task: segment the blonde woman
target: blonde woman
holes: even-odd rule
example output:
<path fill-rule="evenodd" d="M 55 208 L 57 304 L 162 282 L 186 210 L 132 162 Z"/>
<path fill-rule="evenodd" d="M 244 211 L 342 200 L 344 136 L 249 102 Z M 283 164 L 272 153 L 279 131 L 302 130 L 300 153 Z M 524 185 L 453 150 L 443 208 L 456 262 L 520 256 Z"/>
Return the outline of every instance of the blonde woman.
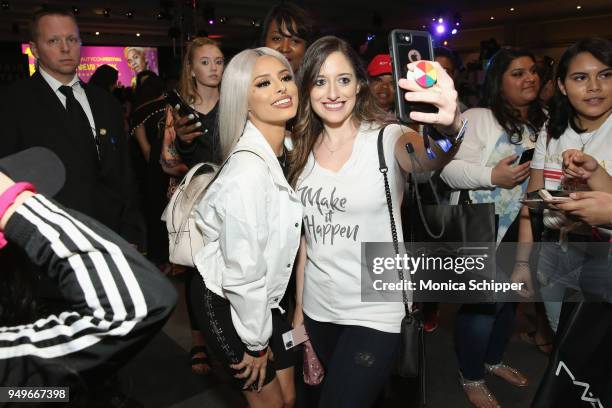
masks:
<path fill-rule="evenodd" d="M 224 69 L 224 55 L 216 42 L 208 38 L 202 37 L 197 37 L 188 45 L 183 62 L 178 90 L 179 101 L 182 105 L 176 115 L 175 128 L 176 134 L 175 147 L 182 161 L 190 167 L 199 162 L 219 162 L 218 116 L 219 88 Z M 179 112 L 190 113 L 183 117 L 178 116 Z"/>
<path fill-rule="evenodd" d="M 166 125 L 170 127 L 171 120 L 176 134 L 171 144 L 164 147 L 165 157 L 174 157 L 178 167 L 189 168 L 200 162 L 220 162 L 220 156 L 218 122 L 219 88 L 224 68 L 224 56 L 217 42 L 205 37 L 196 37 L 188 44 L 183 61 L 178 89 L 169 94 L 167 100 L 174 110 L 174 118 L 168 111 Z M 193 279 L 196 275 L 195 269 L 187 269 L 185 273 L 185 286 L 187 307 L 191 329 L 192 345 L 191 352 L 191 366 L 194 373 L 202 375 L 209 373 L 211 369 L 208 359 L 204 338 L 196 326 L 191 300 Z M 184 113 L 182 118 L 178 112 Z"/>
<path fill-rule="evenodd" d="M 287 286 L 300 239 L 302 207 L 298 197 L 285 178 L 287 155 L 284 144 L 286 123 L 296 115 L 298 101 L 297 90 L 290 65 L 279 52 L 264 47 L 244 51 L 235 56 L 227 67 L 221 87 L 219 107 L 219 121 L 221 154 L 227 161 L 197 208 L 197 222 L 204 235 L 205 246 L 194 258 L 202 279 L 194 279 L 192 299 L 198 322 L 211 352 L 235 379 L 235 384 L 243 393 L 251 407 L 292 407 L 295 399 L 293 380 L 294 352 L 285 350 L 281 337 L 283 333 L 292 329 L 280 304 Z"/>

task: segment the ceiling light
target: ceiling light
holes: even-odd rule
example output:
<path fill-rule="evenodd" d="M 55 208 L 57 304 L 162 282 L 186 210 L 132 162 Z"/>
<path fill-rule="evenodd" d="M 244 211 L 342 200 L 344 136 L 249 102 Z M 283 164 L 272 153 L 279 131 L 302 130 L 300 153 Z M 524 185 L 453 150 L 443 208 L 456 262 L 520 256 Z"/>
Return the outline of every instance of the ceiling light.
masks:
<path fill-rule="evenodd" d="M 491 15 L 490 20 L 494 20 L 495 18 L 496 17 L 492 16 Z"/>
<path fill-rule="evenodd" d="M 141 33 L 136 33 L 136 36 L 139 37 L 141 36 Z"/>
<path fill-rule="evenodd" d="M 97 30 L 95 33 L 96 36 L 99 36 L 100 34 L 99 30 L 98 32 Z"/>
<path fill-rule="evenodd" d="M 110 15 L 110 11 L 112 11 L 108 8 L 105 8 L 103 12 L 104 17 L 109 17 Z"/>
<path fill-rule="evenodd" d="M 457 34 L 458 30 L 455 28 L 453 28 L 451 32 L 452 36 L 453 35 Z"/>
<path fill-rule="evenodd" d="M 576 6 L 576 9 L 580 10 L 582 7 L 583 6 L 580 5 Z"/>
<path fill-rule="evenodd" d="M 440 17 L 439 19 L 438 17 L 438 22 L 441 23 L 445 22 L 444 21 L 442 17 Z"/>
<path fill-rule="evenodd" d="M 448 45 L 448 41 L 445 40 L 443 43 L 444 46 L 447 46 Z"/>
<path fill-rule="evenodd" d="M 125 13 L 125 15 L 126 17 L 131 19 L 132 18 L 134 17 L 134 12 L 135 11 L 131 10 Z"/>
<path fill-rule="evenodd" d="M 2 1 L 0 5 L 3 11 L 4 10 L 8 10 L 10 7 L 9 2 L 7 1 Z"/>
<path fill-rule="evenodd" d="M 511 12 L 515 11 L 515 9 L 516 8 L 512 7 L 510 9 Z"/>

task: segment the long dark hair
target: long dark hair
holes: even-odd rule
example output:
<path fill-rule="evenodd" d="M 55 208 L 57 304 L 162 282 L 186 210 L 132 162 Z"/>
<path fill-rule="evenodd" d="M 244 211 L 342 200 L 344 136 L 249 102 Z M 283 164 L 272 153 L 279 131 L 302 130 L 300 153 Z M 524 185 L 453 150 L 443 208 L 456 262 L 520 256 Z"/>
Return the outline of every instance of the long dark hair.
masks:
<path fill-rule="evenodd" d="M 495 118 L 508 135 L 511 143 L 519 145 L 522 141 L 522 132 L 525 125 L 531 130 L 534 142 L 538 132 L 542 127 L 546 120 L 546 115 L 540 101 L 537 97 L 529 104 L 527 121 L 522 120 L 519 110 L 512 106 L 504 95 L 502 87 L 503 76 L 513 60 L 522 57 L 529 57 L 535 62 L 533 54 L 526 50 L 522 49 L 511 49 L 505 48 L 499 50 L 490 60 L 486 73 L 483 90 L 482 106 L 491 109 Z"/>
<path fill-rule="evenodd" d="M 258 46 L 265 46 L 267 34 L 270 26 L 275 21 L 279 29 L 284 25 L 291 36 L 296 36 L 306 41 L 306 47 L 315 39 L 318 34 L 318 27 L 316 22 L 310 13 L 293 3 L 280 3 L 269 10 L 263 22 L 258 42 Z M 293 28 L 293 23 L 295 23 L 295 31 Z"/>
<path fill-rule="evenodd" d="M 298 177 L 305 166 L 309 155 L 323 129 L 323 123 L 313 110 L 310 101 L 310 94 L 322 66 L 331 53 L 340 52 L 346 57 L 354 70 L 359 87 L 353 112 L 354 117 L 361 122 L 373 122 L 382 123 L 384 114 L 377 104 L 369 88 L 366 70 L 357 54 L 346 41 L 334 36 L 325 36 L 314 42 L 306 51 L 297 77 L 299 100 L 298 110 L 293 131 L 294 148 L 290 154 L 291 164 L 288 176 L 289 181 L 294 187 Z"/>
<path fill-rule="evenodd" d="M 606 39 L 595 37 L 592 37 L 583 39 L 572 45 L 564 52 L 559 62 L 556 78 L 558 82 L 565 83 L 566 78 L 571 61 L 580 53 L 587 52 L 608 67 L 612 66 L 612 42 Z M 548 126 L 548 134 L 553 138 L 558 139 L 566 130 L 568 125 L 579 134 L 586 130 L 580 128 L 576 122 L 577 114 L 568 97 L 561 92 L 559 87 L 557 86 L 553 97 L 550 104 L 550 118 Z"/>
<path fill-rule="evenodd" d="M 112 92 L 113 85 L 117 83 L 119 72 L 114 68 L 109 65 L 105 64 L 99 66 L 89 80 L 89 84 L 93 84 L 109 92 Z"/>

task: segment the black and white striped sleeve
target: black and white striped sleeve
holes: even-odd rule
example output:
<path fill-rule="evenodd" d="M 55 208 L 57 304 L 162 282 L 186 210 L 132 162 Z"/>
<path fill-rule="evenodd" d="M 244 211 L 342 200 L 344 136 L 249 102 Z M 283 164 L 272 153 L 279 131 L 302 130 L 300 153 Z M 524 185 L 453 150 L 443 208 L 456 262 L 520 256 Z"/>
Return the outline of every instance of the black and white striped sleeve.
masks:
<path fill-rule="evenodd" d="M 102 368 L 111 369 L 122 364 L 121 360 L 134 353 L 162 327 L 176 303 L 176 292 L 164 276 L 125 241 L 112 231 L 86 216 L 69 212 L 58 204 L 39 194 L 28 199 L 9 220 L 4 232 L 8 240 L 22 248 L 31 260 L 50 276 L 57 285 L 68 307 L 62 312 L 39 319 L 29 324 L 12 327 L 0 327 L 0 373 L 5 373 L 0 380 L 3 385 L 29 383 L 28 378 L 39 377 L 30 371 L 48 370 L 45 382 L 61 382 L 67 373 L 81 373 Z"/>

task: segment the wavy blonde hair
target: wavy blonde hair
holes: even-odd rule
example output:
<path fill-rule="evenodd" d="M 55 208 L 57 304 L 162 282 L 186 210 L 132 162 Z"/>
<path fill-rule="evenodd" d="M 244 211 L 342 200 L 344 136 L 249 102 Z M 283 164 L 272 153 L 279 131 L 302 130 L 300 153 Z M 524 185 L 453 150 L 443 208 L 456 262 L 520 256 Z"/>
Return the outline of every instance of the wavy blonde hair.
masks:
<path fill-rule="evenodd" d="M 197 93 L 197 88 L 195 79 L 191 74 L 193 63 L 193 59 L 195 50 L 206 45 L 216 46 L 223 55 L 218 42 L 206 37 L 196 37 L 188 45 L 184 56 L 178 86 L 178 91 L 181 96 L 187 103 L 192 104 L 199 102 L 199 96 Z"/>
<path fill-rule="evenodd" d="M 289 71 L 293 75 L 292 69 L 286 58 L 279 52 L 267 47 L 244 50 L 233 57 L 225 69 L 221 83 L 219 107 L 219 131 L 222 159 L 227 158 L 243 133 L 247 121 L 248 111 L 248 93 L 252 77 L 253 68 L 258 58 L 262 56 L 272 56 L 279 60 Z"/>

